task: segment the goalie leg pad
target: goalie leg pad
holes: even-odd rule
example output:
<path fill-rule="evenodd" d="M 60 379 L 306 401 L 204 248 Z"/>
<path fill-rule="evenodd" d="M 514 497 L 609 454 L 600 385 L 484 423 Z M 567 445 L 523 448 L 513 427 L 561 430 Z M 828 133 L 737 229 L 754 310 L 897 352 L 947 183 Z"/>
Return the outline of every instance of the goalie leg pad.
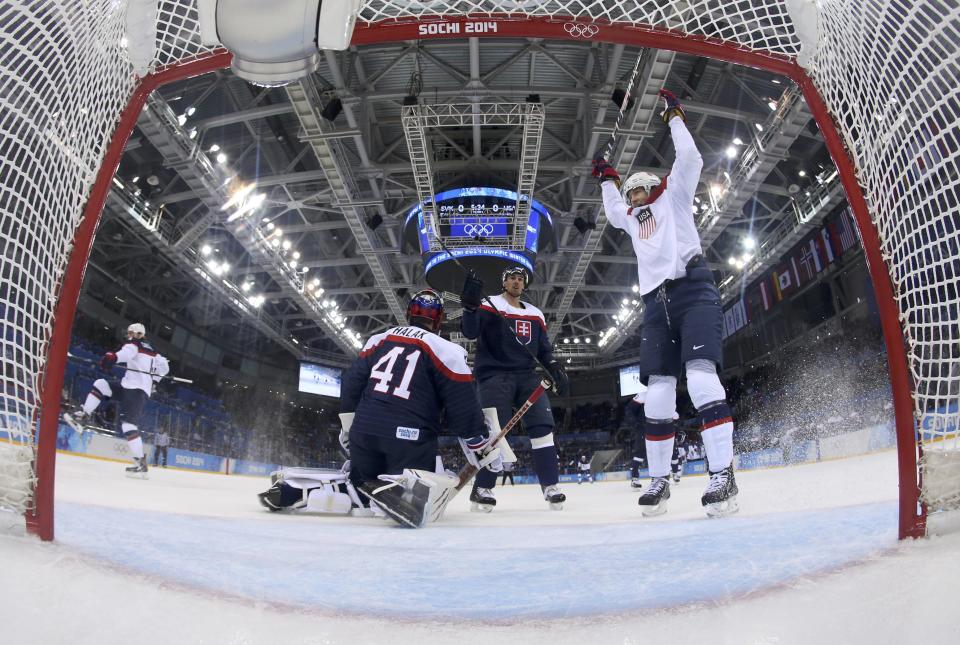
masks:
<path fill-rule="evenodd" d="M 406 468 L 401 475 L 381 475 L 378 482 L 364 482 L 360 487 L 360 492 L 378 504 L 383 511 L 402 526 L 410 528 L 421 528 L 429 522 L 438 520 L 442 515 L 448 503 L 456 493 L 457 478 L 447 474 Z"/>
<path fill-rule="evenodd" d="M 353 502 L 349 495 L 335 490 L 331 487 L 324 486 L 324 487 L 310 490 L 307 499 L 306 505 L 302 510 L 312 513 L 346 515 L 350 514 L 353 507 Z"/>

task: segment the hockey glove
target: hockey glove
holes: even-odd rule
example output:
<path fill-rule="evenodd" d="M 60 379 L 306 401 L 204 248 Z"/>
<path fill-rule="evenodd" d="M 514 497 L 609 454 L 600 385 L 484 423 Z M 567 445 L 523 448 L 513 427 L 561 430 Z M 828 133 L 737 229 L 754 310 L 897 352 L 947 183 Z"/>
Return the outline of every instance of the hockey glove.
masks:
<path fill-rule="evenodd" d="M 468 461 L 475 466 L 480 469 L 485 467 L 492 472 L 498 472 L 502 471 L 502 458 L 499 446 L 490 446 L 491 438 L 486 435 L 478 435 L 478 436 L 466 439 L 460 439 L 465 450 Z"/>
<path fill-rule="evenodd" d="M 606 181 L 614 181 L 619 190 L 621 182 L 619 174 L 607 160 L 601 156 L 596 158 L 592 162 L 593 166 L 592 175 L 598 179 L 598 183 L 602 185 Z"/>
<path fill-rule="evenodd" d="M 461 303 L 465 311 L 473 313 L 479 307 L 482 301 L 484 283 L 472 271 L 466 276 L 461 294 Z"/>
<path fill-rule="evenodd" d="M 101 359 L 99 363 L 100 369 L 105 372 L 110 372 L 113 367 L 118 361 L 117 355 L 113 352 L 107 352 Z"/>
<path fill-rule="evenodd" d="M 669 123 L 670 119 L 678 115 L 685 123 L 686 119 L 685 112 L 678 98 L 670 90 L 660 89 L 659 96 L 664 100 L 664 110 L 660 113 L 664 123 Z"/>
<path fill-rule="evenodd" d="M 569 379 L 565 371 L 560 362 L 556 360 L 552 360 L 546 367 L 553 382 L 554 388 L 558 395 L 566 397 L 569 393 Z"/>

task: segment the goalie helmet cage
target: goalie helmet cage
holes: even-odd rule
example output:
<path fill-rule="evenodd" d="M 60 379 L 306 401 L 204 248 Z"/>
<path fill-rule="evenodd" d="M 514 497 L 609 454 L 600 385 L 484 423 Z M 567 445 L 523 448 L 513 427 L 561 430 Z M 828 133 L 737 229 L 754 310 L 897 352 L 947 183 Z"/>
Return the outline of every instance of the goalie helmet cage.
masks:
<path fill-rule="evenodd" d="M 361 6 L 352 44 L 359 45 L 430 38 L 525 37 L 613 44 L 678 51 L 768 70 L 797 82 L 833 157 L 859 229 L 880 310 L 892 384 L 899 460 L 901 537 L 924 535 L 926 514 L 920 502 L 919 449 L 937 441 L 937 449 L 956 455 L 957 394 L 960 360 L 957 355 L 957 226 L 954 219 L 960 175 L 957 168 L 957 50 L 960 9 L 953 3 L 906 0 L 855 0 L 814 3 L 810 0 L 677 0 L 530 1 L 526 0 L 366 0 Z M 25 513 L 29 530 L 48 540 L 53 538 L 53 488 L 56 440 L 66 357 L 83 274 L 100 214 L 125 145 L 148 94 L 160 85 L 228 66 L 229 54 L 201 46 L 195 0 L 17 0 L 0 4 L 0 75 L 5 79 L 0 98 L 0 239 L 2 243 L 0 306 L 3 337 L 0 443 L 0 507 Z"/>

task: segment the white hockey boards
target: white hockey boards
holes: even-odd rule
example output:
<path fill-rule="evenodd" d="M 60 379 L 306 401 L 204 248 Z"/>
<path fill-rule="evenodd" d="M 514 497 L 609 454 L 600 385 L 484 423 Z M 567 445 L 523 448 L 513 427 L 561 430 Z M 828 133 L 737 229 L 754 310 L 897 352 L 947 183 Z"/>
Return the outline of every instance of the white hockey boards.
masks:
<path fill-rule="evenodd" d="M 670 49 L 762 68 L 791 78 L 799 85 L 832 153 L 860 230 L 882 316 L 894 393 L 901 476 L 901 537 L 924 534 L 918 462 L 920 449 L 956 454 L 960 372 L 957 275 L 960 258 L 956 213 L 960 191 L 957 78 L 960 11 L 956 3 L 907 0 L 745 0 L 737 3 L 712 0 L 547 0 L 369 0 L 362 3 L 353 36 L 353 45 L 435 38 L 531 37 Z M 21 0 L 0 5 L 0 75 L 4 80 L 0 113 L 0 264 L 0 305 L 3 346 L 0 398 L 0 506 L 26 514 L 28 526 L 46 540 L 53 537 L 53 474 L 60 393 L 74 311 L 96 224 L 124 145 L 148 93 L 158 85 L 229 66 L 228 53 L 203 47 L 194 0 Z M 956 458 L 926 460 L 927 477 L 937 468 L 956 468 Z M 949 506 L 958 495 L 940 491 L 929 503 Z M 937 478 L 956 487 L 956 476 Z"/>

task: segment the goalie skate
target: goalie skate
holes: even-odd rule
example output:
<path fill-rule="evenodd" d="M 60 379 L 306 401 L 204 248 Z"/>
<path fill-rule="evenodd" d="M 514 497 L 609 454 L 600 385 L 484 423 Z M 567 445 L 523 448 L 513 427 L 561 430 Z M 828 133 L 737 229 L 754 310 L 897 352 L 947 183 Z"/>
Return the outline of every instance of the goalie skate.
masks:
<path fill-rule="evenodd" d="M 496 505 L 496 500 L 491 489 L 474 487 L 470 494 L 471 512 L 483 512 L 490 513 Z"/>
<path fill-rule="evenodd" d="M 141 457 L 136 459 L 134 465 L 130 466 L 125 469 L 127 477 L 148 480 L 148 468 L 146 462 L 146 457 Z"/>
<path fill-rule="evenodd" d="M 658 516 L 664 514 L 667 509 L 667 501 L 670 497 L 670 487 L 668 477 L 656 477 L 652 479 L 650 484 L 638 500 L 638 504 L 641 508 L 642 515 L 646 517 Z"/>
<path fill-rule="evenodd" d="M 711 518 L 718 518 L 734 514 L 740 509 L 737 499 L 738 489 L 731 465 L 724 469 L 715 473 L 710 473 L 710 481 L 702 497 L 702 504 L 705 508 L 707 516 Z"/>
<path fill-rule="evenodd" d="M 555 484 L 551 486 L 548 486 L 543 489 L 543 494 L 545 499 L 549 504 L 551 510 L 559 511 L 563 509 L 563 504 L 566 500 L 566 496 L 559 489 Z"/>

